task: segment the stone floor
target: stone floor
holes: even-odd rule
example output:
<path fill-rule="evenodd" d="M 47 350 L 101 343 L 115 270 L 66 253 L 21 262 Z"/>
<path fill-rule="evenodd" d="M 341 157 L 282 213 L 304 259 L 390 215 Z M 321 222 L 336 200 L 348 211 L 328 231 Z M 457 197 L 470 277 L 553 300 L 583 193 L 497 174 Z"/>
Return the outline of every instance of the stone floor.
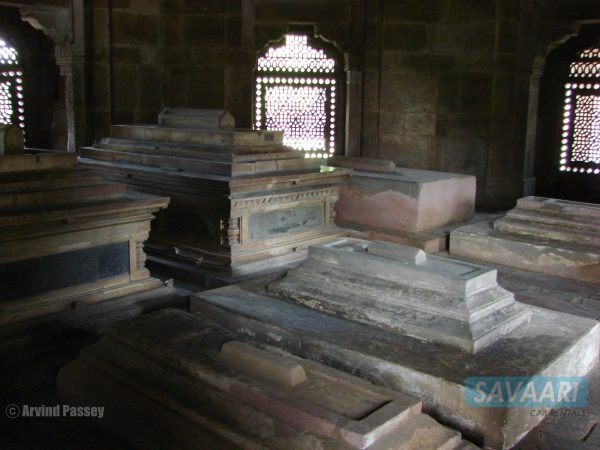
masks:
<path fill-rule="evenodd" d="M 55 379 L 57 370 L 78 355 L 80 348 L 94 341 L 98 336 L 92 333 L 75 330 L 67 330 L 59 335 L 34 343 L 0 343 L 0 398 L 3 409 L 11 404 L 39 406 L 44 405 L 52 406 L 59 404 L 55 388 Z M 98 425 L 100 419 L 86 418 L 69 419 L 65 418 L 26 418 L 10 419 L 1 413 L 0 422 L 0 449 L 108 449 L 118 450 L 132 448 L 117 438 L 104 432 Z M 499 283 L 516 294 L 517 300 L 527 303 L 595 319 L 600 318 L 600 291 L 597 286 L 565 280 L 499 266 Z M 562 412 L 563 416 L 550 416 L 518 445 L 519 450 L 557 449 L 590 450 L 600 448 L 600 366 L 589 375 L 589 406 L 583 410 L 575 410 L 576 415 L 567 416 L 568 412 Z M 180 288 L 192 291 L 196 288 L 188 284 L 179 284 Z"/>

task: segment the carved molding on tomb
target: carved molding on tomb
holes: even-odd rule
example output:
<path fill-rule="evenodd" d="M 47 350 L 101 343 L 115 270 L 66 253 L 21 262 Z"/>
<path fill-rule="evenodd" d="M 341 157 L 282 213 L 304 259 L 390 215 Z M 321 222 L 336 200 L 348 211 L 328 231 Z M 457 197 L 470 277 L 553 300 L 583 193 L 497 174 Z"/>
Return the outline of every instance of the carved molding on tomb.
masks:
<path fill-rule="evenodd" d="M 267 197 L 255 198 L 240 200 L 233 200 L 233 207 L 245 208 L 268 204 L 287 203 L 293 201 L 299 201 L 321 197 L 337 196 L 337 189 L 332 188 L 330 189 L 322 189 L 299 193 L 275 195 L 270 195 Z"/>

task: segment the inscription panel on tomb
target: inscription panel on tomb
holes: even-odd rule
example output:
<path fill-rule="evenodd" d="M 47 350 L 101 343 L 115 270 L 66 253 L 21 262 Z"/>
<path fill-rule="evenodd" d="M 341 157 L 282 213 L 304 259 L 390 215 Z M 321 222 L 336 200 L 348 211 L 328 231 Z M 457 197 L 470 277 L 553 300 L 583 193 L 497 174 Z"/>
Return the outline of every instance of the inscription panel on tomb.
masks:
<path fill-rule="evenodd" d="M 260 213 L 251 214 L 248 218 L 248 241 L 253 242 L 273 238 L 285 235 L 307 231 L 325 226 L 324 209 L 322 204 L 315 204 L 306 206 L 290 208 Z"/>
<path fill-rule="evenodd" d="M 0 265 L 0 300 L 5 301 L 36 295 L 52 290 L 65 288 L 128 274 L 129 270 L 129 242 L 121 242 L 36 258 L 29 259 Z"/>

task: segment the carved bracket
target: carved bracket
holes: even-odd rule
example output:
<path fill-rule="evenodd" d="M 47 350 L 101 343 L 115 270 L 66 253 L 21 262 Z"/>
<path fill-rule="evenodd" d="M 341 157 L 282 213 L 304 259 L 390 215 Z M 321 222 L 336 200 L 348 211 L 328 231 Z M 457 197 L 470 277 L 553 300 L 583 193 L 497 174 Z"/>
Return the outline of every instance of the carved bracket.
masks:
<path fill-rule="evenodd" d="M 136 241 L 136 269 L 139 273 L 140 272 L 145 270 L 146 254 L 144 250 L 144 241 Z"/>
<path fill-rule="evenodd" d="M 72 12 L 70 8 L 46 5 L 37 3 L 35 4 L 22 7 L 20 10 L 22 20 L 29 23 L 34 28 L 41 31 L 53 40 L 53 42 L 58 45 L 73 42 Z"/>
<path fill-rule="evenodd" d="M 335 207 L 336 201 L 330 201 L 329 204 L 329 224 L 331 225 L 335 225 L 336 211 Z"/>
<path fill-rule="evenodd" d="M 220 219 L 220 241 L 221 245 L 231 246 L 240 244 L 240 227 L 241 217 L 236 218 Z"/>

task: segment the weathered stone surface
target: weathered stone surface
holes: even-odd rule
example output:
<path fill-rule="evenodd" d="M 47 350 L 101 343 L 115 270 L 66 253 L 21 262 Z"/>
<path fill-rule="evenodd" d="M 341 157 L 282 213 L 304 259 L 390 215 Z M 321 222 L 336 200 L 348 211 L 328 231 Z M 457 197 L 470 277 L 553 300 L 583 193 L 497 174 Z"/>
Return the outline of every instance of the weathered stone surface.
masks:
<path fill-rule="evenodd" d="M 111 334 L 83 351 L 82 356 L 62 369 L 58 376 L 58 388 L 63 400 L 76 404 L 106 404 L 106 413 L 101 424 L 136 446 L 146 448 L 174 447 L 188 449 L 212 448 L 335 449 L 451 449 L 460 444 L 460 434 L 444 427 L 420 413 L 421 404 L 416 398 L 373 385 L 361 379 L 322 365 L 279 351 L 275 354 L 234 340 L 237 336 L 196 316 L 176 310 L 165 310 L 116 325 Z M 300 366 L 306 377 L 291 386 L 276 382 L 245 363 L 231 365 L 231 359 L 223 365 L 223 354 L 232 348 L 249 351 L 255 363 L 278 361 L 277 365 Z"/>
<path fill-rule="evenodd" d="M 483 222 L 455 229 L 451 232 L 450 251 L 455 255 L 519 268 L 600 285 L 600 209 L 599 205 L 536 197 L 526 197 L 518 200 L 517 207 L 493 223 Z"/>
<path fill-rule="evenodd" d="M 392 260 L 417 265 L 422 265 L 426 263 L 427 257 L 426 253 L 424 251 L 414 247 L 402 245 L 390 245 L 382 242 L 374 241 L 367 248 L 368 254 L 372 256 L 380 256 Z"/>
<path fill-rule="evenodd" d="M 397 168 L 394 174 L 386 174 L 355 171 L 346 186 L 341 189 L 340 198 L 336 206 L 337 219 L 340 224 L 356 224 L 366 227 L 370 226 L 387 229 L 391 232 L 421 232 L 450 223 L 467 220 L 473 215 L 475 195 L 475 178 L 471 176 L 401 168 Z"/>
<path fill-rule="evenodd" d="M 445 237 L 447 233 L 443 233 L 444 242 L 440 243 L 437 237 L 423 235 L 437 228 L 450 224 L 468 220 L 473 216 L 475 201 L 475 177 L 463 175 L 403 168 L 397 168 L 391 173 L 356 170 L 346 185 L 340 188 L 340 196 L 336 206 L 336 223 L 341 226 L 365 232 L 368 239 L 376 239 L 415 245 L 424 242 L 422 248 L 437 251 L 436 244 L 445 246 Z M 424 236 L 413 236 L 417 234 Z"/>
<path fill-rule="evenodd" d="M 245 342 L 264 347 L 278 347 L 302 357 L 319 361 L 362 377 L 374 383 L 412 394 L 422 399 L 426 410 L 462 431 L 473 442 L 494 448 L 510 448 L 543 418 L 530 415 L 528 408 L 471 408 L 465 402 L 465 378 L 472 376 L 525 376 L 546 375 L 577 376 L 584 375 L 597 363 L 600 346 L 600 325 L 595 321 L 535 307 L 524 306 L 530 313 L 531 319 L 480 352 L 472 354 L 451 346 L 427 342 L 333 314 L 302 306 L 288 298 L 280 299 L 267 295 L 265 282 L 245 283 L 196 294 L 191 298 L 191 311 L 239 335 Z"/>
<path fill-rule="evenodd" d="M 153 214 L 168 204 L 168 198 L 126 192 L 125 186 L 106 182 L 88 170 L 78 167 L 75 154 L 26 154 L 0 157 L 0 297 L 5 301 L 0 304 L 0 324 L 12 324 L 82 306 L 154 289 L 162 285 L 160 281 L 150 277 L 145 265 L 143 242 L 147 239 Z"/>
<path fill-rule="evenodd" d="M 476 265 L 434 256 L 426 256 L 422 250 L 395 244 L 348 239 L 343 239 L 309 248 L 307 260 L 288 272 L 284 278 L 269 285 L 268 292 L 313 308 L 353 320 L 370 324 L 393 332 L 460 348 L 471 353 L 475 353 L 493 344 L 529 319 L 529 310 L 514 301 L 513 295 L 496 284 L 496 271 Z"/>
<path fill-rule="evenodd" d="M 228 111 L 222 110 L 198 109 L 174 108 L 165 108 L 159 115 L 158 125 L 163 127 L 180 128 L 223 129 L 230 129 L 235 128 L 235 119 Z"/>
<path fill-rule="evenodd" d="M 342 235 L 332 222 L 340 184 L 349 176 L 351 170 L 320 166 L 320 160 L 305 158 L 304 154 L 282 146 L 282 132 L 234 129 L 232 116 L 224 111 L 167 109 L 161 115 L 161 125 L 133 126 L 112 126 L 112 136 L 80 151 L 80 161 L 91 166 L 106 179 L 126 183 L 134 191 L 171 196 L 171 205 L 154 226 L 147 248 L 154 262 L 189 277 L 196 277 L 196 268 L 202 269 L 207 277 L 228 277 L 253 273 L 304 258 L 307 246 Z"/>
<path fill-rule="evenodd" d="M 111 136 L 120 139 L 175 142 L 185 144 L 243 147 L 243 146 L 264 145 L 281 145 L 283 140 L 283 132 L 277 131 L 243 130 L 237 130 L 225 129 L 215 130 L 200 128 L 196 129 L 170 128 L 153 125 L 113 125 L 111 128 Z"/>
<path fill-rule="evenodd" d="M 5 348 L 13 348 L 20 352 L 22 348 L 38 349 L 47 347 L 49 342 L 53 343 L 65 341 L 68 346 L 73 338 L 73 334 L 88 336 L 107 332 L 115 323 L 165 308 L 188 308 L 190 291 L 176 287 L 171 283 L 164 283 L 162 286 L 133 294 L 118 297 L 118 301 L 103 301 L 95 303 L 76 302 L 67 309 L 22 321 L 10 323 L 3 323 L 0 329 L 0 341 Z M 65 363 L 54 362 L 59 364 L 56 370 Z M 49 375 L 42 375 L 50 380 Z M 54 386 L 54 375 L 51 375 Z"/>
<path fill-rule="evenodd" d="M 7 155 L 23 154 L 24 150 L 24 143 L 23 132 L 19 127 L 11 125 L 0 125 L 0 156 Z"/>
<path fill-rule="evenodd" d="M 600 206 L 593 204 L 536 197 L 526 197 L 518 200 L 516 208 L 508 212 L 505 217 L 494 222 L 494 229 L 498 231 L 544 237 L 548 239 L 570 241 L 586 244 L 593 246 L 600 247 Z"/>
<path fill-rule="evenodd" d="M 396 167 L 393 161 L 376 159 L 374 158 L 350 157 L 338 156 L 333 156 L 328 159 L 328 165 L 335 167 L 343 167 L 356 170 L 378 172 L 393 172 Z"/>
<path fill-rule="evenodd" d="M 220 353 L 220 360 L 229 366 L 238 370 L 269 381 L 288 387 L 294 387 L 308 380 L 303 367 L 292 359 L 273 354 L 241 342 L 235 341 L 226 342 L 221 348 Z"/>
<path fill-rule="evenodd" d="M 9 157 L 4 157 L 0 158 L 0 173 L 4 174 L 22 172 L 27 172 L 53 170 L 58 170 L 61 168 L 67 168 L 72 169 L 77 165 L 77 161 L 72 154 L 63 153 L 47 154 L 32 154 L 12 155 Z"/>

